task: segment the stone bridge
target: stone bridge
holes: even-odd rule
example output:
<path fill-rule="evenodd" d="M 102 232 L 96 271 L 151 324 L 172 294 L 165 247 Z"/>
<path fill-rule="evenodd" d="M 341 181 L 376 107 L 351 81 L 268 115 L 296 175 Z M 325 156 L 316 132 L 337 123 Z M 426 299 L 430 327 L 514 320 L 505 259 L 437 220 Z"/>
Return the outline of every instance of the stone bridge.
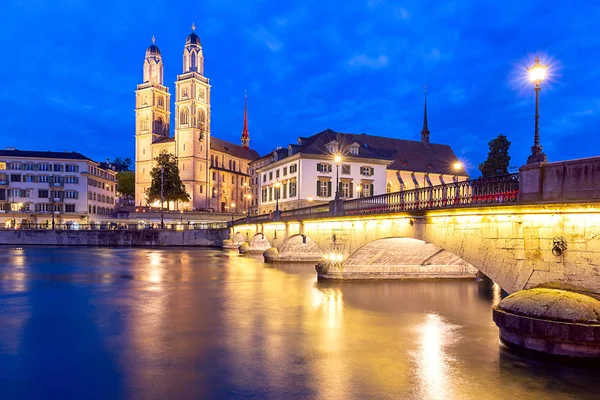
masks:
<path fill-rule="evenodd" d="M 521 168 L 520 174 L 489 180 L 476 180 L 341 202 L 334 202 L 324 209 L 320 206 L 279 213 L 271 221 L 267 215 L 239 221 L 233 227 L 235 236 L 250 239 L 260 237 L 261 244 L 276 247 L 284 260 L 291 255 L 285 251 L 293 248 L 296 254 L 322 254 L 329 257 L 321 271 L 323 277 L 345 279 L 367 275 L 376 276 L 395 275 L 394 260 L 403 259 L 404 265 L 412 247 L 425 258 L 408 262 L 416 273 L 432 270 L 442 261 L 464 271 L 471 265 L 492 279 L 509 293 L 542 285 L 551 285 L 600 295 L 600 157 L 588 159 L 532 165 Z M 359 250 L 370 243 L 373 250 L 359 257 Z"/>

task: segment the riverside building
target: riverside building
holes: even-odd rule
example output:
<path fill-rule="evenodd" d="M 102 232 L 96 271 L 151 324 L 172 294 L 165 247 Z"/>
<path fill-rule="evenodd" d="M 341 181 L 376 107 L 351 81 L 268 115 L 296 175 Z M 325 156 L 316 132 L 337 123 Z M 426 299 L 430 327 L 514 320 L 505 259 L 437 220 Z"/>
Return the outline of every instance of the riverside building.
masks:
<path fill-rule="evenodd" d="M 100 164 L 77 152 L 26 151 L 10 148 L 6 150 L 0 150 L 0 224 L 4 227 L 18 227 L 24 224 L 36 224 L 51 227 L 52 221 L 56 224 L 72 223 L 85 224 L 113 217 L 115 201 L 116 172 L 110 169 L 102 168 Z"/>
<path fill-rule="evenodd" d="M 327 203 L 336 197 L 336 182 L 338 182 L 339 198 L 346 199 L 364 197 L 462 181 L 470 178 L 449 145 L 430 143 L 427 116 L 427 106 L 425 100 L 423 128 L 421 132 L 421 141 L 408 140 L 362 134 L 342 133 L 328 129 L 309 137 L 300 137 L 296 144 L 291 144 L 285 149 L 280 148 L 249 164 L 253 174 L 254 191 L 258 194 L 254 213 L 261 214 L 271 213 L 277 209 L 282 211 Z"/>

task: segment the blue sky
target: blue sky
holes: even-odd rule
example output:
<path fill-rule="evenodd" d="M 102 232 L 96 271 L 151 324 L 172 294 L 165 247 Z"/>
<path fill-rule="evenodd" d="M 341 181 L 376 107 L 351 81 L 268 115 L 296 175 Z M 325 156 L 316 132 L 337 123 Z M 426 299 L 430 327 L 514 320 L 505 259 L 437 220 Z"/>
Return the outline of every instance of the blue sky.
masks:
<path fill-rule="evenodd" d="M 0 15 L 0 83 L 0 107 L 5 111 L 0 126 L 0 149 L 10 145 L 22 149 L 78 151 L 97 160 L 134 155 L 134 89 L 141 80 L 144 52 L 154 34 L 165 64 L 165 80 L 173 92 L 175 76 L 181 72 L 183 46 L 193 21 L 204 46 L 205 74 L 212 83 L 212 135 L 238 143 L 242 126 L 244 90 L 248 91 L 251 146 L 262 153 L 325 129 L 419 140 L 422 121 L 424 84 L 428 85 L 428 109 L 432 143 L 448 143 L 465 163 L 473 176 L 478 176 L 477 165 L 487 157 L 488 142 L 502 132 L 511 140 L 511 167 L 523 165 L 533 142 L 534 92 L 523 79 L 524 69 L 539 54 L 551 64 L 552 76 L 541 91 L 541 143 L 550 161 L 600 155 L 599 123 L 600 41 L 597 25 L 600 15 L 600 2 L 587 0 L 574 3 L 563 1 L 397 1 L 375 0 L 347 1 L 239 1 L 227 0 L 179 1 L 3 0 Z"/>

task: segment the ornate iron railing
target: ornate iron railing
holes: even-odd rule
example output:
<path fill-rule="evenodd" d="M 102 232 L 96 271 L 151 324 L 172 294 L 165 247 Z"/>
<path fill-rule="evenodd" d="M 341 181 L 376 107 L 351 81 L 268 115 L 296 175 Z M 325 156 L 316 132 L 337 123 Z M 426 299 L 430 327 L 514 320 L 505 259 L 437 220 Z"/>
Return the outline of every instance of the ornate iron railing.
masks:
<path fill-rule="evenodd" d="M 509 202 L 516 202 L 518 198 L 519 186 L 519 173 L 488 178 L 483 178 L 397 192 L 345 201 L 343 204 L 344 214 L 349 215 L 394 212 L 463 206 L 468 205 L 482 205 L 503 204 Z"/>
<path fill-rule="evenodd" d="M 343 215 L 354 215 L 397 212 L 455 207 L 471 205 L 498 205 L 517 201 L 519 192 L 519 173 L 488 178 L 483 178 L 397 192 L 343 201 Z M 322 204 L 320 205 L 279 212 L 279 218 L 286 218 L 304 216 L 331 215 L 335 214 L 329 208 L 330 204 Z M 239 219 L 234 223 L 255 222 L 266 222 L 279 219 L 274 213 L 253 216 L 247 219 Z"/>

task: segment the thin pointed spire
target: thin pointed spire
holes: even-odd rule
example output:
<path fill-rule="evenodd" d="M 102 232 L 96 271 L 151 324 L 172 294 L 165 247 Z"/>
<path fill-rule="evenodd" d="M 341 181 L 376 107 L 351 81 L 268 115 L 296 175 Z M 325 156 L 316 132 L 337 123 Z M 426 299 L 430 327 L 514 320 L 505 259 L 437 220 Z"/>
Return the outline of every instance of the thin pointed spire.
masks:
<path fill-rule="evenodd" d="M 152 39 L 152 44 L 155 44 L 155 37 L 153 34 L 151 41 Z"/>
<path fill-rule="evenodd" d="M 243 128 L 241 140 L 242 144 L 243 147 L 248 148 L 249 146 L 249 134 L 248 130 L 247 113 L 247 92 L 245 92 L 244 111 L 244 115 Z"/>
<path fill-rule="evenodd" d="M 421 142 L 427 145 L 429 144 L 429 136 L 430 132 L 428 128 L 427 106 L 427 87 L 425 84 L 424 89 L 424 115 L 423 126 L 421 134 Z"/>
<path fill-rule="evenodd" d="M 195 31 L 196 27 L 195 28 L 195 23 L 193 22 L 191 27 L 192 31 Z"/>

